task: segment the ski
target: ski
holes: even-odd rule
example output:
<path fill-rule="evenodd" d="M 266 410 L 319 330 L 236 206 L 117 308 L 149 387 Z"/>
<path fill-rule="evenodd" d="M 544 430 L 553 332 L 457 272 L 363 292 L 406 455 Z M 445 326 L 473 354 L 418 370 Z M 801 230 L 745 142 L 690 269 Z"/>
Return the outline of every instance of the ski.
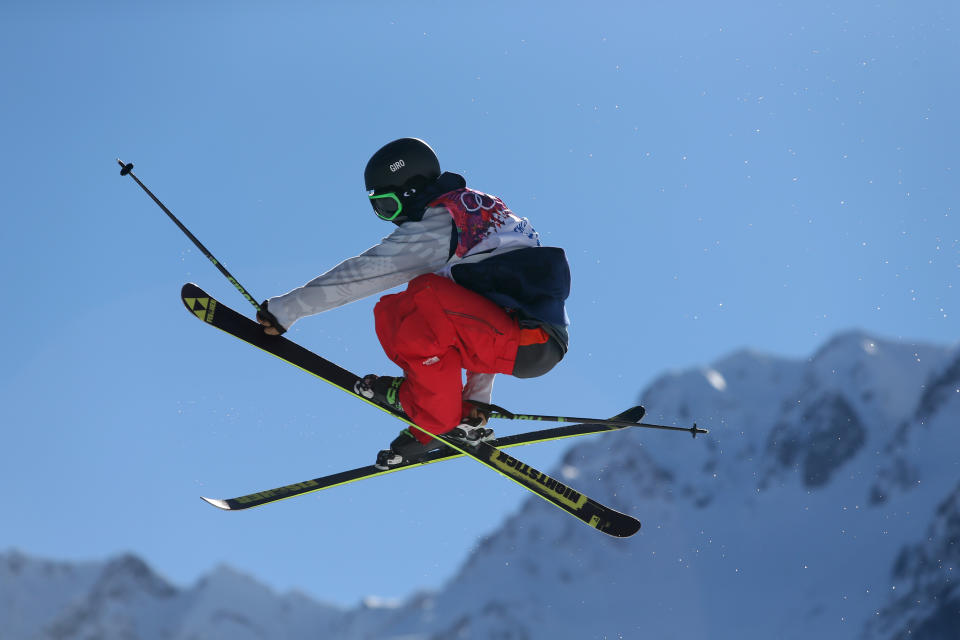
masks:
<path fill-rule="evenodd" d="M 282 336 L 270 336 L 264 333 L 260 325 L 218 301 L 196 285 L 188 282 L 181 290 L 182 301 L 188 310 L 199 319 L 314 375 L 350 394 L 404 421 L 412 428 L 425 432 L 405 415 L 367 400 L 353 391 L 354 385 L 360 377 Z M 616 537 L 629 537 L 640 529 L 641 523 L 636 519 L 600 503 L 542 472 L 520 461 L 487 442 L 466 445 L 445 436 L 429 434 L 457 452 L 472 457 L 585 523 L 609 535 Z"/>
<path fill-rule="evenodd" d="M 201 498 L 208 503 L 223 510 L 233 511 L 247 509 L 314 492 L 436 462 L 462 457 L 462 453 L 443 447 L 437 450 L 432 451 L 419 461 L 407 462 L 387 470 L 380 469 L 373 465 L 366 466 L 251 494 L 228 499 Z M 490 444 L 500 449 L 600 433 L 628 428 L 623 426 L 614 426 L 593 423 L 571 425 L 506 436 L 493 440 Z M 636 406 L 614 417 L 613 420 L 638 423 L 644 415 L 644 407 Z"/>

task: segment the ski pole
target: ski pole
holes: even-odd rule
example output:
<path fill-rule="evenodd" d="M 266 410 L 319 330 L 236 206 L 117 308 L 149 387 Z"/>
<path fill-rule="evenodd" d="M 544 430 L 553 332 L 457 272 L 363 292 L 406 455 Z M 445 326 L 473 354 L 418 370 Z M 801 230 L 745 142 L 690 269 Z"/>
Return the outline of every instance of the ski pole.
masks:
<path fill-rule="evenodd" d="M 260 311 L 261 307 L 251 295 L 186 227 L 137 177 L 132 171 L 134 163 L 124 163 L 118 157 L 117 162 L 121 167 L 120 176 L 129 175 L 143 190 L 167 215 L 195 245 L 218 269 L 255 308 Z"/>
<path fill-rule="evenodd" d="M 526 420 L 556 422 L 588 423 L 615 426 L 630 427 L 638 427 L 664 430 L 689 432 L 694 438 L 699 434 L 708 434 L 709 430 L 697 427 L 696 422 L 689 428 L 665 425 L 652 424 L 612 419 L 603 419 L 523 414 L 516 414 L 496 405 L 483 403 L 476 401 L 469 402 L 487 413 L 489 418 L 516 420 Z"/>

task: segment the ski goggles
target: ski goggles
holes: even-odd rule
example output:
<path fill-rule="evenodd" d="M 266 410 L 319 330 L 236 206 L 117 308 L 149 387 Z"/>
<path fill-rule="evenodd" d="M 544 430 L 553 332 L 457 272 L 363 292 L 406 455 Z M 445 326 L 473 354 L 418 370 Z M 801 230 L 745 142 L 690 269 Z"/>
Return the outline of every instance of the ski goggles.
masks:
<path fill-rule="evenodd" d="M 378 194 L 371 192 L 368 195 L 372 206 L 377 216 L 386 221 L 392 221 L 399 216 L 403 208 L 402 203 L 397 193 L 393 192 Z"/>

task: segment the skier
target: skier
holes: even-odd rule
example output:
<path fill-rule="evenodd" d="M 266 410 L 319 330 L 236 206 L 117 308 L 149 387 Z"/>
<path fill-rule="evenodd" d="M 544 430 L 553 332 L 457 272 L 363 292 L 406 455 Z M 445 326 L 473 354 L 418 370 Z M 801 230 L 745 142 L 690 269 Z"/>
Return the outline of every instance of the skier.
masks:
<path fill-rule="evenodd" d="M 366 375 L 353 391 L 375 402 L 405 412 L 413 422 L 432 434 L 446 434 L 468 445 L 493 438 L 493 431 L 486 427 L 487 415 L 470 401 L 490 404 L 495 373 L 506 373 L 523 379 L 547 374 L 565 355 L 568 345 L 568 320 L 564 304 L 570 289 L 569 267 L 562 249 L 542 246 L 539 235 L 527 219 L 516 216 L 499 198 L 467 188 L 463 176 L 441 171 L 439 160 L 429 145 L 420 139 L 403 138 L 384 145 L 369 159 L 363 177 L 375 215 L 398 226 L 376 246 L 344 261 L 303 286 L 264 302 L 256 317 L 270 336 L 285 332 L 296 320 L 408 283 L 404 292 L 383 296 L 374 308 L 376 333 L 387 356 L 403 370 L 403 377 Z M 384 470 L 420 457 L 443 444 L 418 430 L 404 430 L 376 459 L 376 466 Z"/>

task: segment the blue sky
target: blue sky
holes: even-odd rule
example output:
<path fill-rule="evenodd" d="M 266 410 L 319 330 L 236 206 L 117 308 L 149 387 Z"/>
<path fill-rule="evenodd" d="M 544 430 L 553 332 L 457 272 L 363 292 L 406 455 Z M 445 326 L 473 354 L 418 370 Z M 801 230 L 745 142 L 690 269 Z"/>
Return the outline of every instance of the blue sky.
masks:
<path fill-rule="evenodd" d="M 119 178 L 116 157 L 136 164 L 136 173 L 258 299 L 285 292 L 390 233 L 366 204 L 361 171 L 370 154 L 392 138 L 418 135 L 435 146 L 445 169 L 463 173 L 472 187 L 498 195 L 569 256 L 573 274 L 571 353 L 557 370 L 537 380 L 498 379 L 495 402 L 527 412 L 612 415 L 635 403 L 640 389 L 665 370 L 700 366 L 742 347 L 803 358 L 835 332 L 859 327 L 886 338 L 952 343 L 957 337 L 960 224 L 957 215 L 958 11 L 951 2 L 653 3 L 264 3 L 4 3 L 0 11 L 3 215 L 2 294 L 8 305 L 0 388 L 3 416 L 0 480 L 7 489 L 0 524 L 0 546 L 54 558 L 93 559 L 132 550 L 180 585 L 225 562 L 279 589 L 298 588 L 321 599 L 350 605 L 366 594 L 395 597 L 441 584 L 476 543 L 527 495 L 470 460 L 442 464 L 237 514 L 218 513 L 196 496 L 228 497 L 367 464 L 401 425 L 319 382 L 191 319 L 177 300 L 180 284 L 193 280 L 244 313 L 249 306 L 129 179 Z M 371 299 L 298 323 L 288 337 L 359 373 L 394 371 L 375 341 Z M 533 465 L 550 466 L 564 445 L 543 445 L 516 452 Z M 414 541 L 428 541 L 431 552 L 420 557 L 400 551 Z M 501 434 L 523 428 L 504 422 Z"/>

